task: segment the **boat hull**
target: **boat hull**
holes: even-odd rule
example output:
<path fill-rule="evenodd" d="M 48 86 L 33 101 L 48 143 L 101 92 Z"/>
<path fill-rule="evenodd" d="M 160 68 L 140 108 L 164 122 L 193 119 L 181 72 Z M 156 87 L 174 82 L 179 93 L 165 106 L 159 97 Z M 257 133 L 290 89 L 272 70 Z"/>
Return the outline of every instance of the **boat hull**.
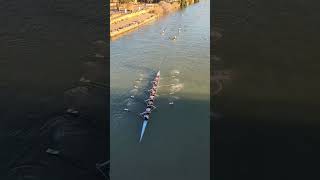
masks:
<path fill-rule="evenodd" d="M 148 123 L 148 121 L 144 120 L 143 123 L 141 132 L 139 142 L 141 142 L 146 128 Z"/>
<path fill-rule="evenodd" d="M 147 127 L 148 122 L 149 121 L 145 120 L 144 119 L 141 132 L 139 142 L 141 142 L 144 134 L 145 132 L 146 127 Z M 158 83 L 158 87 L 159 86 L 160 78 L 160 71 L 158 71 L 156 75 L 156 77 L 158 77 L 159 78 Z M 157 88 L 156 93 L 158 89 L 158 88 L 157 86 Z"/>

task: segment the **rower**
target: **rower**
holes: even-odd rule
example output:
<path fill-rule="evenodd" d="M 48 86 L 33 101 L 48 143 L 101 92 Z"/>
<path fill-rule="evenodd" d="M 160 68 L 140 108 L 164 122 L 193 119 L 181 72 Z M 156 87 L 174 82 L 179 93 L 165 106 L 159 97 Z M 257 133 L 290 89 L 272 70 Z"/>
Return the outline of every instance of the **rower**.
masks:
<path fill-rule="evenodd" d="M 148 100 L 147 103 L 147 105 L 153 105 L 153 100 Z"/>
<path fill-rule="evenodd" d="M 149 100 L 147 103 L 147 108 L 151 108 L 153 110 L 157 108 L 153 105 L 153 101 Z"/>
<path fill-rule="evenodd" d="M 156 82 L 152 82 L 152 89 L 155 89 L 156 91 L 158 83 Z"/>
<path fill-rule="evenodd" d="M 139 114 L 141 115 L 150 115 L 151 113 L 151 108 L 147 107 L 145 111 L 142 113 Z"/>
<path fill-rule="evenodd" d="M 158 89 L 156 88 L 158 87 L 154 86 L 153 85 L 152 90 L 156 91 Z"/>
<path fill-rule="evenodd" d="M 156 93 L 157 92 L 153 89 L 150 89 L 149 92 L 150 92 L 150 96 L 154 96 Z"/>
<path fill-rule="evenodd" d="M 145 102 L 150 101 L 154 101 L 155 96 L 152 95 L 148 98 L 150 99 L 145 100 Z"/>
<path fill-rule="evenodd" d="M 159 80 L 159 78 L 157 77 L 152 81 L 154 82 L 158 82 Z"/>
<path fill-rule="evenodd" d="M 150 120 L 149 119 L 149 115 L 148 114 L 144 114 L 146 115 L 143 115 L 143 119 L 146 121 Z"/>
<path fill-rule="evenodd" d="M 152 105 L 147 105 L 147 108 L 152 108 L 150 109 L 155 110 L 156 108 L 156 106 Z"/>
<path fill-rule="evenodd" d="M 148 92 L 155 91 L 157 90 L 157 86 L 153 85 L 151 89 L 148 90 Z"/>
<path fill-rule="evenodd" d="M 158 84 L 158 81 L 152 81 L 152 85 L 155 86 L 159 85 Z"/>

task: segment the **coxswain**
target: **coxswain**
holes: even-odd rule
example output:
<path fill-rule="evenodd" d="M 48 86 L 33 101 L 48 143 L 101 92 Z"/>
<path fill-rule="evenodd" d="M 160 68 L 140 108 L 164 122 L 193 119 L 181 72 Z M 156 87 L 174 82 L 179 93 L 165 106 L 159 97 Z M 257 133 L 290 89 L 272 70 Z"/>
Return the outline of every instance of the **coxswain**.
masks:
<path fill-rule="evenodd" d="M 149 120 L 149 116 L 150 115 L 146 114 L 144 116 L 143 114 L 143 119 L 147 121 Z"/>
<path fill-rule="evenodd" d="M 150 96 L 155 96 L 156 94 L 155 90 L 154 92 L 153 90 L 150 94 Z"/>
<path fill-rule="evenodd" d="M 147 107 L 145 111 L 142 113 L 139 114 L 141 115 L 150 115 L 151 113 L 151 108 Z"/>

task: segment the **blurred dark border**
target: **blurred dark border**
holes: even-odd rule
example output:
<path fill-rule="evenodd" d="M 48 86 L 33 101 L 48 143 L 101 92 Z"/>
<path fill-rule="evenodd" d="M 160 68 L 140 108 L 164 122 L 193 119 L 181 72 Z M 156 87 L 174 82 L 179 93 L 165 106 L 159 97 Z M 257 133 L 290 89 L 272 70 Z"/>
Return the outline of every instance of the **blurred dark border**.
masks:
<path fill-rule="evenodd" d="M 69 0 L 27 1 L 12 0 L 14 1 L 1 1 L 0 14 L 0 138 L 1 149 L 0 158 L 0 180 L 28 179 L 78 179 L 93 180 L 106 179 L 101 170 L 108 176 L 110 155 L 109 132 L 110 79 L 109 22 L 109 2 L 100 0 L 92 1 L 88 0 L 78 1 Z M 96 168 L 101 165 L 100 171 Z"/>
<path fill-rule="evenodd" d="M 278 1 L 274 0 L 268 1 L 258 0 L 254 1 L 248 0 L 214 0 L 211 7 L 211 110 L 212 114 L 211 133 L 211 160 L 212 178 L 217 180 L 246 179 L 264 180 L 287 179 L 319 179 L 319 152 L 320 146 L 319 115 L 318 111 L 319 105 L 319 84 L 317 83 L 319 75 L 319 53 L 317 49 L 320 37 L 318 32 L 320 28 L 319 21 L 320 13 L 316 8 L 320 5 L 318 1 L 307 1 L 290 0 Z M 226 68 L 232 72 L 231 81 L 226 81 L 222 92 L 218 94 L 213 94 L 217 72 Z M 219 63 L 213 58 L 222 57 Z"/>

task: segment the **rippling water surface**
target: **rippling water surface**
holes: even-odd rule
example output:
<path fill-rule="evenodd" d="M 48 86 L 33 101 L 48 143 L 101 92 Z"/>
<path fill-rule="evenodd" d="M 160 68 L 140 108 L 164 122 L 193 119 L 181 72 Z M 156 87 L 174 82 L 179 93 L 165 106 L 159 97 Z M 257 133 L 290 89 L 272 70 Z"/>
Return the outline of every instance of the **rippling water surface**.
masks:
<path fill-rule="evenodd" d="M 159 20 L 121 37 L 111 42 L 111 136 L 111 159 L 112 163 L 111 178 L 115 180 L 126 179 L 141 180 L 154 179 L 209 179 L 209 129 L 210 65 L 210 15 L 210 1 L 202 1 L 183 10 L 164 17 Z M 156 101 L 157 110 L 153 114 L 144 136 L 142 143 L 138 143 L 142 122 L 135 115 L 126 113 L 122 109 L 127 108 L 137 112 L 143 111 L 144 106 L 141 102 L 145 97 L 144 91 L 148 89 L 150 81 L 154 76 L 160 65 L 161 74 L 159 95 Z M 136 99 L 129 98 L 132 94 Z M 170 40 L 176 35 L 176 40 Z"/>

